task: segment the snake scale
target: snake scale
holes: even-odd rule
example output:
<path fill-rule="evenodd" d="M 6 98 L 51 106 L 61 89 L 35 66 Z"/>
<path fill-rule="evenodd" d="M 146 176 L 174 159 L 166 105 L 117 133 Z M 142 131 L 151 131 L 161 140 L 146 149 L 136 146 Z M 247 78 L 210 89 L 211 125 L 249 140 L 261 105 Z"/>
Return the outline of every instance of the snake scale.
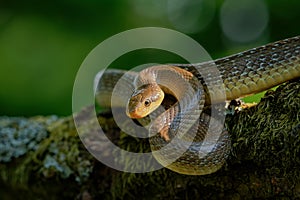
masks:
<path fill-rule="evenodd" d="M 193 175 L 200 175 L 212 173 L 218 170 L 225 162 L 230 150 L 230 136 L 223 127 L 223 122 L 219 123 L 217 117 L 213 117 L 202 111 L 213 102 L 221 102 L 227 100 L 232 100 L 266 90 L 292 79 L 300 77 L 300 36 L 296 36 L 252 49 L 212 61 L 194 64 L 173 64 L 153 66 L 138 72 L 111 69 L 105 71 L 97 85 L 96 94 L 96 101 L 103 107 L 110 107 L 114 88 L 120 77 L 124 80 L 116 96 L 120 99 L 113 106 L 125 106 L 127 115 L 131 118 L 142 118 L 152 114 L 151 122 L 148 128 L 150 145 L 156 159 L 164 166 L 179 173 Z M 167 93 L 173 96 L 178 100 L 164 110 L 159 109 Z M 209 132 L 212 136 L 215 132 L 219 133 L 217 140 L 213 143 L 204 144 L 204 139 Z M 216 69 L 218 73 L 212 73 L 211 69 Z"/>

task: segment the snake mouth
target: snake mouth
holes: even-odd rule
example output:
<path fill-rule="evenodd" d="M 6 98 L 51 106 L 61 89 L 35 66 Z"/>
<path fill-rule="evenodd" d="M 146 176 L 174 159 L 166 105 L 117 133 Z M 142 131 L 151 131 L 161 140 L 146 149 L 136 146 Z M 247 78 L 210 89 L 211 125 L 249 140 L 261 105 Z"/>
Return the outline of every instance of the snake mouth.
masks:
<path fill-rule="evenodd" d="M 142 116 L 138 114 L 137 114 L 136 110 L 128 110 L 127 108 L 126 113 L 126 115 L 131 118 L 134 119 L 139 119 L 145 117 L 143 116 Z"/>

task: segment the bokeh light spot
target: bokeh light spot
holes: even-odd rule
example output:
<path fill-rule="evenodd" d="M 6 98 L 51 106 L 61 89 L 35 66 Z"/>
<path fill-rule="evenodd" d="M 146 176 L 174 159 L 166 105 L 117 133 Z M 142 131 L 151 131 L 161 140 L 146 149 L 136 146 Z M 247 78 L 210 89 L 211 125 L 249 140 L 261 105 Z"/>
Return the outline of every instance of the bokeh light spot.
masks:
<path fill-rule="evenodd" d="M 169 20 L 176 29 L 185 33 L 196 33 L 204 29 L 212 20 L 215 13 L 215 0 L 201 0 L 197 1 L 191 0 L 168 0 L 167 8 L 168 16 Z"/>
<path fill-rule="evenodd" d="M 243 1 L 235 0 L 226 0 L 222 6 L 220 16 L 220 20 L 222 29 L 225 35 L 231 40 L 238 42 L 249 42 L 254 40 L 261 36 L 267 26 L 269 17 L 268 10 L 264 2 L 260 0 Z"/>

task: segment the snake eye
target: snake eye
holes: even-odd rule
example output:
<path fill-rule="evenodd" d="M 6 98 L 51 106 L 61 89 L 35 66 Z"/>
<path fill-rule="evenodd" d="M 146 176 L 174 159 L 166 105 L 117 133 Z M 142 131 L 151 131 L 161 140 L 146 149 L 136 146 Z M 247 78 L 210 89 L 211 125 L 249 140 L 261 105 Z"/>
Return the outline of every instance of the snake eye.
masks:
<path fill-rule="evenodd" d="M 144 104 L 146 107 L 150 106 L 151 102 L 150 99 L 146 99 L 144 102 Z"/>

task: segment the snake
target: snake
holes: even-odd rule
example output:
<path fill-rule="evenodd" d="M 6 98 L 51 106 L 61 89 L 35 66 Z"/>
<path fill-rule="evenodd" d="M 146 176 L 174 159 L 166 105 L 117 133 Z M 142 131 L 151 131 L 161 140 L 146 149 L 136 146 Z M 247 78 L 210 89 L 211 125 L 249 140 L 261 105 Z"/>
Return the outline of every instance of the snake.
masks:
<path fill-rule="evenodd" d="M 300 77 L 300 36 L 295 36 L 241 52 L 211 61 L 193 64 L 171 64 L 150 66 L 137 72 L 118 69 L 111 69 L 104 71 L 100 80 L 96 78 L 96 102 L 103 107 L 111 107 L 113 101 L 118 102 L 115 106 L 121 105 L 126 107 L 125 111 L 129 120 L 144 119 L 152 115 L 150 125 L 148 123 L 149 142 L 155 158 L 162 165 L 171 170 L 182 174 L 193 175 L 203 175 L 215 172 L 221 168 L 227 160 L 231 147 L 230 135 L 224 126 L 224 121 L 219 122 L 218 115 L 212 116 L 213 111 L 203 112 L 212 104 L 233 100 L 264 91 L 286 82 Z M 117 92 L 118 100 L 114 99 L 115 86 L 120 79 L 124 80 Z M 211 143 L 205 139 L 209 134 L 218 137 Z M 168 96 L 174 97 L 176 101 L 172 103 L 164 102 Z"/>

